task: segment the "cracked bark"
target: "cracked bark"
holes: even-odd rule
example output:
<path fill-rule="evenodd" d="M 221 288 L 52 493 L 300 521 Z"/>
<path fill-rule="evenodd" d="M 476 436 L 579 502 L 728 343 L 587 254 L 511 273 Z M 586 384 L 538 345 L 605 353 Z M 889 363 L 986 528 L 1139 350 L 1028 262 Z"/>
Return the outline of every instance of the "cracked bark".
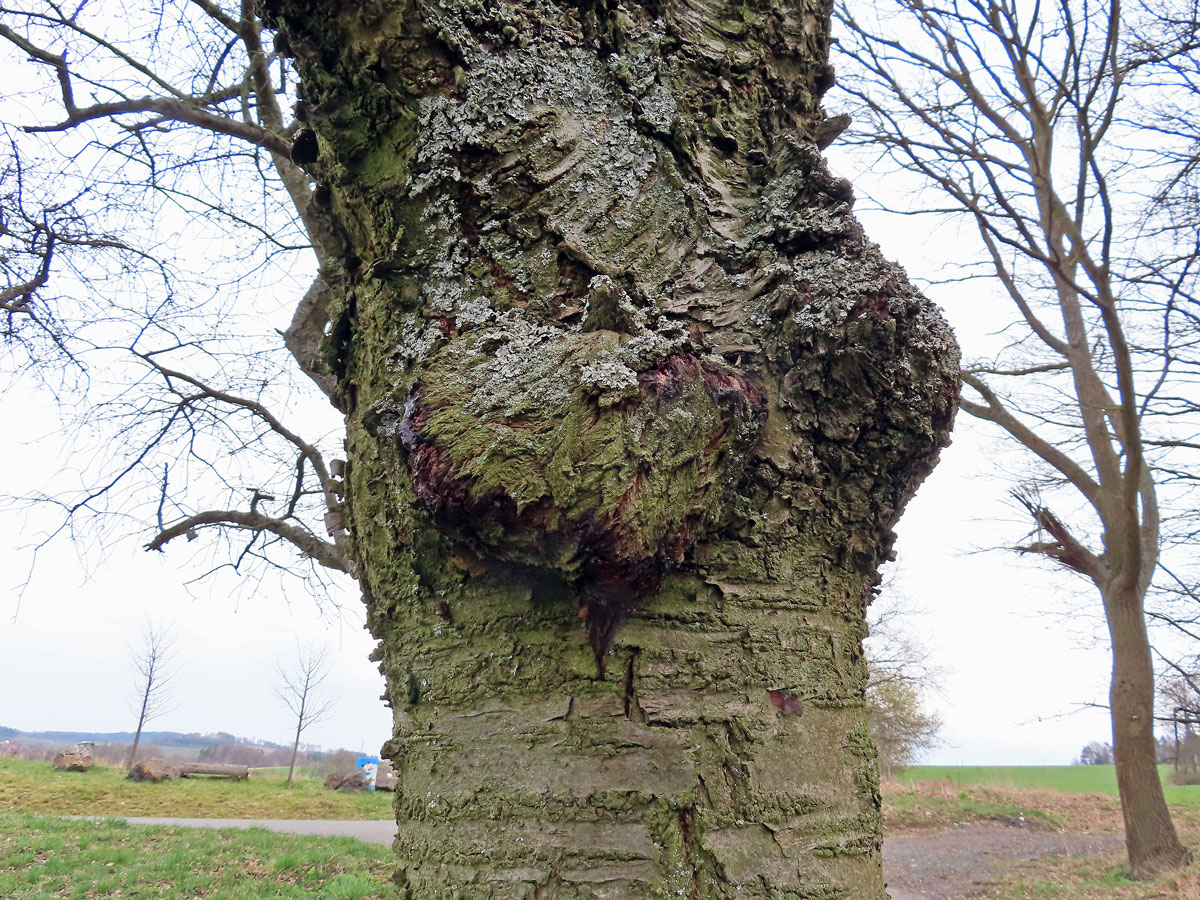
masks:
<path fill-rule="evenodd" d="M 308 3 L 271 0 L 265 9 L 295 55 L 317 148 L 318 197 L 344 237 L 345 288 L 332 297 L 324 354 L 348 420 L 347 512 L 378 655 L 394 706 L 399 878 L 405 898 L 835 898 L 882 900 L 877 774 L 863 709 L 862 618 L 896 519 L 946 440 L 957 393 L 957 349 L 943 321 L 864 237 L 850 213 L 850 187 L 826 172 L 814 139 L 827 136 L 818 95 L 829 82 L 825 4 L 642 4 Z"/>

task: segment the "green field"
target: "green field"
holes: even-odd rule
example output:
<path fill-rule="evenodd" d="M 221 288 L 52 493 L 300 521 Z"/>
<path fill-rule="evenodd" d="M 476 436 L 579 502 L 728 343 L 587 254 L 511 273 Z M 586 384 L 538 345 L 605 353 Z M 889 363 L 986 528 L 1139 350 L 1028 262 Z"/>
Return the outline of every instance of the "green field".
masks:
<path fill-rule="evenodd" d="M 395 859 L 389 848 L 362 843 L 353 839 L 275 834 L 257 828 L 246 831 L 134 827 L 118 821 L 64 821 L 49 817 L 0 813 L 0 896 L 7 900 L 119 898 L 126 900 L 209 897 L 224 900 L 303 900 L 387 900 L 396 896 L 388 880 Z"/>
<path fill-rule="evenodd" d="M 1096 793 L 1117 795 L 1117 786 L 1114 766 L 910 766 L 896 774 L 896 779 L 905 784 L 915 784 L 921 782 L 948 782 L 957 786 L 976 786 L 1005 789 L 1038 790 L 1053 790 L 1070 793 Z M 1165 794 L 1169 802 L 1200 805 L 1200 786 L 1174 786 L 1167 783 L 1171 772 L 1171 766 L 1160 766 L 1160 775 L 1163 781 Z"/>
<path fill-rule="evenodd" d="M 0 763 L 0 812 L 60 815 L 337 819 L 390 819 L 392 794 L 383 792 L 343 793 L 326 790 L 318 779 L 298 779 L 289 787 L 279 772 L 253 773 L 248 781 L 236 782 L 221 778 L 194 777 L 155 784 L 127 782 L 123 768 L 98 766 L 81 773 L 54 770 L 50 763 L 2 759 Z"/>

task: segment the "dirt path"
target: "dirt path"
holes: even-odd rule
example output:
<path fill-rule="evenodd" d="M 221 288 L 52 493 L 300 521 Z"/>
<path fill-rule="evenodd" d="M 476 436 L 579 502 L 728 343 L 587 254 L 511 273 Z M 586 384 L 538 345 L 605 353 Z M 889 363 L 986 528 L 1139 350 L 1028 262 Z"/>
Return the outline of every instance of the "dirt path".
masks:
<path fill-rule="evenodd" d="M 1065 835 L 1019 827 L 996 825 L 962 825 L 937 833 L 894 835 L 884 842 L 884 870 L 892 900 L 970 900 L 982 885 L 995 880 L 994 861 L 1086 855 L 1120 850 L 1124 840 L 1120 834 Z M 346 836 L 373 843 L 389 844 L 395 833 L 395 823 L 389 820 L 350 821 L 275 819 L 203 819 L 127 817 L 128 824 L 223 828 L 261 827 L 277 832 Z"/>
<path fill-rule="evenodd" d="M 886 839 L 884 849 L 884 870 L 892 900 L 966 900 L 976 895 L 982 886 L 997 880 L 991 864 L 996 861 L 1037 859 L 1055 856 L 1083 856 L 1119 850 L 1125 845 L 1121 834 L 1065 835 L 1025 828 L 999 825 L 962 825 L 938 833 L 897 835 Z"/>

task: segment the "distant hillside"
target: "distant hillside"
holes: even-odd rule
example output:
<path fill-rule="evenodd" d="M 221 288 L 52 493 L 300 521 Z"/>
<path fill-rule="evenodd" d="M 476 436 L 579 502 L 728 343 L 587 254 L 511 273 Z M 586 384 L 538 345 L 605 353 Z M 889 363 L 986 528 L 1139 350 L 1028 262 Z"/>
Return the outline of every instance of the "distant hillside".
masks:
<path fill-rule="evenodd" d="M 143 731 L 141 738 L 143 743 L 166 747 L 204 748 L 231 745 L 247 745 L 275 749 L 291 749 L 272 742 L 248 739 L 222 732 L 212 734 L 182 733 L 171 731 Z M 119 732 L 53 731 L 25 732 L 14 728 L 0 726 L 0 740 L 29 743 L 51 743 L 62 744 L 92 741 L 99 743 L 132 743 L 135 734 L 127 731 Z"/>

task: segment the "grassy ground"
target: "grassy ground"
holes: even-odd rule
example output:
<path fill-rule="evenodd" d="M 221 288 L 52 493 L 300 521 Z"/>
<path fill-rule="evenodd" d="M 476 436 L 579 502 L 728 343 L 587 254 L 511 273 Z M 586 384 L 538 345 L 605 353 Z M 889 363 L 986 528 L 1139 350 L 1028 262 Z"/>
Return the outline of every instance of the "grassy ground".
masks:
<path fill-rule="evenodd" d="M 253 898 L 317 898 L 321 900 L 380 900 L 393 896 L 386 879 L 392 865 L 391 850 L 344 839 L 276 835 L 257 830 L 224 832 L 137 828 L 119 823 L 65 822 L 25 813 L 125 816 L 142 815 L 295 818 L 390 818 L 390 793 L 344 795 L 324 790 L 319 781 L 302 780 L 287 788 L 280 772 L 257 773 L 247 782 L 194 778 L 155 785 L 126 782 L 120 769 L 98 767 L 87 773 L 56 772 L 49 764 L 0 759 L 0 897 L 4 900 L 90 900 L 98 897 L 241 900 Z M 914 767 L 884 786 L 885 830 L 890 834 L 946 828 L 962 822 L 986 822 L 1071 832 L 1120 831 L 1121 821 L 1111 767 L 1060 767 L 976 768 Z M 981 888 L 985 900 L 1200 900 L 1200 862 L 1179 874 L 1146 884 L 1124 879 L 1122 854 L 1082 859 L 1004 863 L 997 869 L 996 884 Z M 1175 821 L 1186 843 L 1200 851 L 1200 788 L 1169 789 Z"/>
<path fill-rule="evenodd" d="M 262 830 L 238 831 L 132 827 L 119 822 L 64 821 L 45 817 L 0 812 L 0 896 L 7 900 L 89 900 L 102 897 L 141 900 L 147 898 L 237 900 L 318 898 L 324 900 L 394 900 L 394 889 L 387 880 L 395 863 L 390 849 L 347 839 L 273 834 Z"/>
<path fill-rule="evenodd" d="M 1118 793 L 1114 766 L 991 766 L 987 767 L 925 766 L 911 766 L 897 773 L 896 779 L 905 784 L 933 781 L 948 782 L 957 786 L 975 786 L 1006 789 L 1038 789 L 1074 793 L 1100 793 L 1114 796 Z M 1164 765 L 1159 769 L 1168 803 L 1200 805 L 1200 785 L 1176 786 L 1167 784 L 1172 767 Z"/>
<path fill-rule="evenodd" d="M 1120 832 L 1123 825 L 1117 798 L 1107 792 L 1082 793 L 1086 779 L 1075 780 L 1071 773 L 1057 783 L 1075 786 L 1075 791 L 1024 789 L 1000 786 L 1013 770 L 949 770 L 938 767 L 938 781 L 912 779 L 913 769 L 908 770 L 909 782 L 889 781 L 884 783 L 885 834 L 934 832 L 965 822 L 987 822 L 1077 833 Z M 979 900 L 1200 900 L 1200 862 L 1152 882 L 1134 882 L 1125 877 L 1126 860 L 1123 852 L 1086 858 L 995 863 L 994 884 L 980 887 Z M 1171 800 L 1172 815 L 1184 843 L 1200 855 L 1200 803 L 1185 793 L 1183 800 Z M 1055 776 L 1088 767 L 1050 767 L 1037 774 L 1021 771 L 1014 780 L 1030 784 L 1054 783 Z M 974 781 L 990 782 L 991 786 L 962 786 Z M 935 767 L 913 767 L 928 774 Z M 1102 787 L 1105 783 L 1098 778 L 1090 783 Z"/>
<path fill-rule="evenodd" d="M 937 831 L 962 823 L 988 823 L 1039 828 L 1072 832 L 1118 830 L 1121 825 L 1120 809 L 1116 799 L 1102 795 L 1074 795 L 1048 791 L 1021 791 L 1000 788 L 958 787 L 944 781 L 910 784 L 884 782 L 884 812 L 885 834 Z"/>
<path fill-rule="evenodd" d="M 1194 864 L 1179 872 L 1148 882 L 1132 881 L 1125 876 L 1123 853 L 1095 857 L 1010 863 L 1000 868 L 998 876 L 1005 884 L 988 886 L 980 896 L 980 900 L 1195 900 L 1200 897 L 1200 865 Z M 1193 834 L 1190 843 L 1195 848 L 1197 835 Z"/>
<path fill-rule="evenodd" d="M 298 779 L 290 787 L 275 773 L 263 777 L 253 773 L 247 782 L 201 777 L 174 780 L 158 784 L 143 784 L 126 781 L 124 769 L 98 766 L 84 773 L 57 771 L 48 763 L 0 759 L 0 812 L 64 815 L 332 819 L 386 819 L 392 816 L 390 792 L 346 794 L 324 789 L 320 780 Z"/>

